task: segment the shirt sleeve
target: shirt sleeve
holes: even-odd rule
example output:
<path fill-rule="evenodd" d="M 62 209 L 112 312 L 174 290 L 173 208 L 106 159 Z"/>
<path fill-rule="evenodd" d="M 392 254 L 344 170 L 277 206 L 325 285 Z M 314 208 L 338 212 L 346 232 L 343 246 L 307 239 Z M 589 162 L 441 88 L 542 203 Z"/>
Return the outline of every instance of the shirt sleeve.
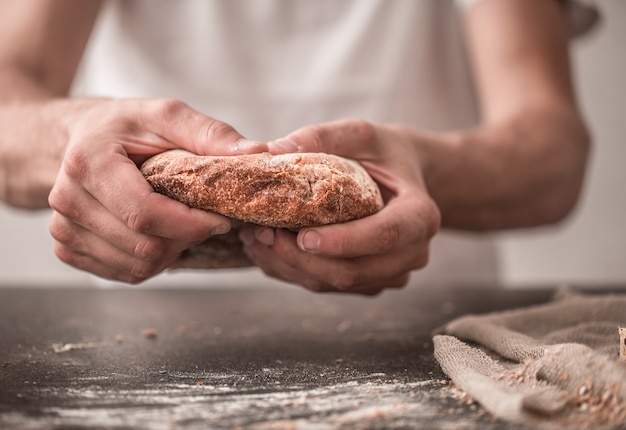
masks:
<path fill-rule="evenodd" d="M 596 3 L 592 3 L 584 0 L 559 0 L 563 5 L 567 14 L 570 30 L 571 37 L 577 37 L 585 34 L 589 32 L 599 24 L 601 15 Z M 484 0 L 455 0 L 457 5 L 462 9 L 466 9 Z"/>

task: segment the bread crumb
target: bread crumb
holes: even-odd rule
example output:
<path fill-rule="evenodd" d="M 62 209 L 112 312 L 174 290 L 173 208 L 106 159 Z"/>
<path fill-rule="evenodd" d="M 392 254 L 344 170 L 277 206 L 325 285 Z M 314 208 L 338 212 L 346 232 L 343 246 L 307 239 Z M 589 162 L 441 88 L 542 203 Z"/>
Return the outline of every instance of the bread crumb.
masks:
<path fill-rule="evenodd" d="M 154 329 L 150 328 L 152 329 L 147 329 L 143 331 L 143 336 L 147 339 L 154 339 L 158 337 L 158 333 L 156 329 Z"/>

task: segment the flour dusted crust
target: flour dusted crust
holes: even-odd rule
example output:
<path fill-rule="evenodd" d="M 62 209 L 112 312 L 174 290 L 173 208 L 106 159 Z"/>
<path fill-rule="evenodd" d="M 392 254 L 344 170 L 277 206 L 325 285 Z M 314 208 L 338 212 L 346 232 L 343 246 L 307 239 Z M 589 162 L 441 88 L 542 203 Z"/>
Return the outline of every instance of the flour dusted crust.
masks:
<path fill-rule="evenodd" d="M 378 187 L 363 168 L 356 162 L 328 154 L 316 153 L 295 153 L 276 155 L 265 153 L 236 156 L 199 156 L 180 150 L 172 150 L 153 157 L 141 167 L 141 171 L 156 191 L 186 204 L 191 207 L 219 213 L 231 218 L 260 225 L 294 229 L 310 226 L 340 223 L 370 215 L 381 209 L 382 201 Z"/>
<path fill-rule="evenodd" d="M 218 213 L 240 222 L 295 230 L 306 227 L 346 222 L 373 214 L 383 207 L 382 197 L 376 184 L 361 165 L 354 161 L 333 155 L 321 153 L 295 153 L 272 155 L 268 153 L 234 156 L 200 156 L 181 150 L 172 150 L 157 155 L 146 161 L 141 168 L 143 175 L 156 191 L 192 207 Z M 243 252 L 234 232 L 229 236 L 219 238 L 215 237 L 183 253 L 176 267 L 239 267 L 251 264 Z"/>

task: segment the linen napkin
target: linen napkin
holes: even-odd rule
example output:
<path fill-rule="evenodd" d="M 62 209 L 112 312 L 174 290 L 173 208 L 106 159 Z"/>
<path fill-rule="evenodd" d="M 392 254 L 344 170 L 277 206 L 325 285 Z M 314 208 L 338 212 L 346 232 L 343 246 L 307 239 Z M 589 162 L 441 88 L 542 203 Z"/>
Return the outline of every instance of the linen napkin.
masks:
<path fill-rule="evenodd" d="M 531 423 L 536 426 L 589 428 L 626 426 L 626 363 L 619 358 L 620 340 L 617 327 L 626 325 L 626 295 L 595 295 L 563 294 L 550 303 L 514 310 L 483 315 L 469 315 L 453 320 L 444 327 L 444 334 L 434 336 L 435 358 L 454 384 L 498 418 L 514 422 Z"/>

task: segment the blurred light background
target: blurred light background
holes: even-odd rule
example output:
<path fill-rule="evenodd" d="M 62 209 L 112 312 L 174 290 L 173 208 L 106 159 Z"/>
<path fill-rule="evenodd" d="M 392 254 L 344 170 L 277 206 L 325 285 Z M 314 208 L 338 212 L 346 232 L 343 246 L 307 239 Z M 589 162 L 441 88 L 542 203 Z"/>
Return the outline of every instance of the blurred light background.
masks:
<path fill-rule="evenodd" d="M 594 32 L 572 44 L 572 56 L 580 102 L 594 137 L 594 145 L 585 188 L 579 206 L 570 218 L 558 226 L 498 234 L 502 283 L 506 286 L 548 286 L 564 283 L 587 285 L 626 284 L 626 48 L 626 3 L 622 0 L 604 0 L 598 3 L 602 14 L 602 23 Z M 47 211 L 33 213 L 0 206 L 0 286 L 41 285 L 83 285 L 94 282 L 91 276 L 68 267 L 55 258 L 47 226 L 49 215 Z M 227 284 L 233 280 L 225 275 L 222 282 Z"/>

